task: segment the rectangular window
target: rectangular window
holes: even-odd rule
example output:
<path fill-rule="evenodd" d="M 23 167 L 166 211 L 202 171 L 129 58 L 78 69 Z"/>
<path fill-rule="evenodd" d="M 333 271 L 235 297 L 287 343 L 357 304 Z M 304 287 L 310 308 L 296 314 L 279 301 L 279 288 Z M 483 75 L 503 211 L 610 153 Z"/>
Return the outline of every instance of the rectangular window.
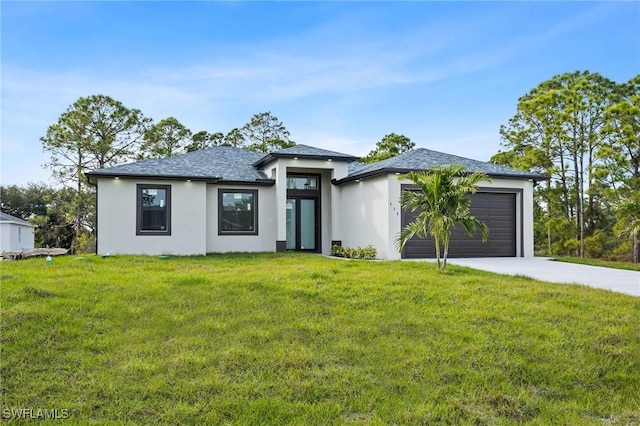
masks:
<path fill-rule="evenodd" d="M 317 191 L 318 189 L 317 180 L 318 178 L 314 176 L 287 176 L 287 189 L 302 190 L 308 190 Z"/>
<path fill-rule="evenodd" d="M 235 190 L 219 189 L 218 196 L 218 235 L 258 235 L 258 230 L 257 223 L 258 219 L 257 210 L 258 194 L 258 190 Z"/>
<path fill-rule="evenodd" d="M 171 202 L 171 185 L 155 185 L 137 184 L 137 235 L 171 235 L 171 220 L 170 216 L 171 210 L 170 206 Z"/>

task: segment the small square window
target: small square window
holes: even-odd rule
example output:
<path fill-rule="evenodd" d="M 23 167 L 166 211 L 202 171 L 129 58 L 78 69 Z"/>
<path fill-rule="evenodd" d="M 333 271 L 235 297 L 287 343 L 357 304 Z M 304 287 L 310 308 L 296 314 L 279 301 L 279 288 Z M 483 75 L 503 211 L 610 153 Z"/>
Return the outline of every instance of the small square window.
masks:
<path fill-rule="evenodd" d="M 235 190 L 219 189 L 218 196 L 219 207 L 218 208 L 218 235 L 258 235 L 258 221 L 257 208 L 258 194 L 256 190 Z"/>
<path fill-rule="evenodd" d="M 137 184 L 137 219 L 136 223 L 137 227 L 136 231 L 137 235 L 171 235 L 171 211 L 170 207 L 171 189 L 171 185 L 151 185 Z"/>

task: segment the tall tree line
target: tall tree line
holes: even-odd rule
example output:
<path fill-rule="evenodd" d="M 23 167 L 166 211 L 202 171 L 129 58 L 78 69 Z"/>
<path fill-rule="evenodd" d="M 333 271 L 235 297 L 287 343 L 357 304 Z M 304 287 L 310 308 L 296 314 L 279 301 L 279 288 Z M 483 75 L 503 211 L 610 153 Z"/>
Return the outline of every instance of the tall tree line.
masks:
<path fill-rule="evenodd" d="M 541 83 L 519 99 L 515 115 L 500 130 L 503 150 L 491 158 L 492 162 L 547 175 L 550 179 L 536 188 L 536 226 L 537 248 L 553 254 L 573 254 L 581 256 L 630 256 L 638 262 L 638 223 L 640 211 L 633 207 L 639 204 L 638 196 L 640 189 L 640 76 L 636 76 L 628 82 L 618 84 L 596 73 L 578 71 L 559 75 Z"/>

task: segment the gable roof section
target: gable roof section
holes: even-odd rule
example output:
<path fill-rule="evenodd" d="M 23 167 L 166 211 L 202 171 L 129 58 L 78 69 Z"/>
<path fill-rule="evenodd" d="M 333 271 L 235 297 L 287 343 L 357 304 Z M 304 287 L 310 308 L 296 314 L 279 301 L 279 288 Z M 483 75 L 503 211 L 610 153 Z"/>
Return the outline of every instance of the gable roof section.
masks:
<path fill-rule="evenodd" d="M 292 158 L 313 159 L 339 161 L 353 162 L 357 160 L 357 157 L 351 155 L 299 144 L 298 145 L 273 152 L 265 155 L 253 164 L 256 167 L 261 167 L 270 162 L 278 158 Z"/>
<path fill-rule="evenodd" d="M 179 179 L 202 180 L 210 182 L 249 183 L 260 185 L 273 185 L 274 181 L 268 178 L 264 173 L 251 165 L 264 156 L 264 154 L 233 147 L 214 147 L 207 149 L 161 159 L 148 159 L 104 169 L 100 169 L 85 173 L 89 178 L 110 177 L 132 178 Z"/>
<path fill-rule="evenodd" d="M 529 179 L 540 180 L 547 179 L 543 176 L 494 164 L 488 163 L 422 148 L 418 148 L 378 162 L 360 167 L 359 162 L 350 168 L 348 177 L 335 181 L 336 185 L 389 173 L 407 173 L 411 171 L 423 171 L 435 166 L 442 166 L 455 163 L 465 166 L 467 172 L 482 172 L 492 177 L 502 177 L 518 179 Z"/>
<path fill-rule="evenodd" d="M 10 223 L 14 223 L 20 225 L 28 226 L 33 227 L 33 225 L 26 221 L 20 218 L 10 215 L 6 213 L 0 212 L 0 222 Z"/>

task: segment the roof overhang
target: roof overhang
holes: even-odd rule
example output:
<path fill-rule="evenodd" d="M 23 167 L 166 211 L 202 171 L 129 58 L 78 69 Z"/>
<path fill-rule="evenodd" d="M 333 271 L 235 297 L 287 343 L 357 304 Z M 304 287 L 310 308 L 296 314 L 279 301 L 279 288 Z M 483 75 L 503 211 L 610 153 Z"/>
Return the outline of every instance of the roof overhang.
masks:
<path fill-rule="evenodd" d="M 162 180 L 185 181 L 192 181 L 203 182 L 211 184 L 224 184 L 245 185 L 268 186 L 272 186 L 275 184 L 275 180 L 271 179 L 258 179 L 251 181 L 226 180 L 219 177 L 193 176 L 183 175 L 185 176 L 166 175 L 131 174 L 107 173 L 97 173 L 89 172 L 84 174 L 90 183 L 95 185 L 96 181 L 95 179 L 103 178 L 120 179 L 129 179 Z"/>
<path fill-rule="evenodd" d="M 10 220 L 0 220 L 0 224 L 12 224 L 16 225 L 29 227 L 34 228 L 36 228 L 36 226 L 28 222 L 24 221 L 25 222 L 21 222 Z"/>
<path fill-rule="evenodd" d="M 427 171 L 427 169 L 416 169 L 394 168 L 383 168 L 363 173 L 357 173 L 338 180 L 334 179 L 332 180 L 332 184 L 339 185 L 355 181 L 358 181 L 388 174 L 395 174 L 402 175 L 414 171 Z M 490 177 L 494 178 L 524 180 L 542 181 L 550 179 L 549 177 L 536 174 L 524 174 L 520 175 L 500 174 L 495 174 L 485 173 Z M 465 174 L 471 173 L 470 171 Z"/>
<path fill-rule="evenodd" d="M 282 153 L 271 153 L 266 155 L 259 160 L 253 163 L 252 165 L 257 168 L 261 168 L 265 165 L 280 158 L 285 159 L 303 159 L 312 160 L 335 161 L 351 162 L 356 161 L 359 157 L 344 155 L 343 156 L 337 155 L 318 155 L 304 154 Z"/>

